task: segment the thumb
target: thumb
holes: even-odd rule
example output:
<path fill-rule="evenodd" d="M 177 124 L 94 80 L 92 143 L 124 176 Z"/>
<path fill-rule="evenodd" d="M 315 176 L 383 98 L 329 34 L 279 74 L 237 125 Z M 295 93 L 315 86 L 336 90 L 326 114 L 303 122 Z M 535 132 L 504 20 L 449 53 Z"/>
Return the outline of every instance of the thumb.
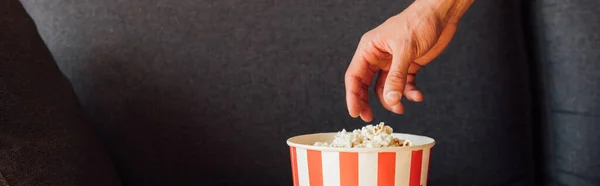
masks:
<path fill-rule="evenodd" d="M 408 69 L 411 62 L 414 59 L 413 52 L 409 50 L 410 48 L 409 43 L 404 43 L 392 42 L 390 46 L 392 50 L 392 60 L 389 72 L 384 85 L 384 89 L 383 93 L 385 102 L 390 106 L 394 106 L 399 104 L 406 84 Z"/>

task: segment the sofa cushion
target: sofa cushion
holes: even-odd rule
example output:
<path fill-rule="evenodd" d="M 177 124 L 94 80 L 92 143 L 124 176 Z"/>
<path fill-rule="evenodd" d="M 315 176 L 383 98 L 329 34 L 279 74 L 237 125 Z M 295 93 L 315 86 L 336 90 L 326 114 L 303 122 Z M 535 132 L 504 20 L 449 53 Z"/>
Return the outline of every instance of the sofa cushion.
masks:
<path fill-rule="evenodd" d="M 91 186 L 105 186 L 121 184 L 112 163 L 90 124 L 85 118 L 83 111 L 77 101 L 69 82 L 58 69 L 50 53 L 38 34 L 34 23 L 17 0 L 0 0 L 0 185 L 24 185 Z"/>

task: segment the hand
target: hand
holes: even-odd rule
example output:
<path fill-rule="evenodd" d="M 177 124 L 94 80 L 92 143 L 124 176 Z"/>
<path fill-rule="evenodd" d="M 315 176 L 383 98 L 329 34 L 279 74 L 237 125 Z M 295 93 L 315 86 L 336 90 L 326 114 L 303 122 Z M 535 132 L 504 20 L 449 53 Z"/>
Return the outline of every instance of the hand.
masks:
<path fill-rule="evenodd" d="M 382 24 L 364 34 L 359 43 L 355 54 L 345 75 L 346 96 L 349 113 L 354 118 L 359 116 L 366 122 L 371 122 L 373 114 L 368 101 L 368 89 L 377 71 L 380 71 L 374 89 L 383 106 L 388 110 L 400 115 L 404 112 L 404 108 L 400 101 L 403 96 L 410 101 L 419 102 L 423 100 L 423 95 L 415 85 L 415 75 L 421 68 L 429 63 L 438 56 L 446 47 L 455 33 L 459 20 L 474 0 L 417 0 L 401 13 L 388 19 Z"/>

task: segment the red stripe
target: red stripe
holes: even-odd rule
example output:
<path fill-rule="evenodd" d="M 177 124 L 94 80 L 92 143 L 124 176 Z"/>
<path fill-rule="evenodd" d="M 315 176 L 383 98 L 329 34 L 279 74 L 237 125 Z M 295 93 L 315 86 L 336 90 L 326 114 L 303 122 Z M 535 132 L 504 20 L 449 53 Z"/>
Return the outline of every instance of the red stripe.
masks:
<path fill-rule="evenodd" d="M 299 186 L 298 176 L 297 163 L 297 159 L 296 148 L 294 147 L 290 147 L 290 151 L 291 163 L 293 179 L 293 186 Z"/>
<path fill-rule="evenodd" d="M 345 186 L 358 186 L 358 153 L 340 152 L 340 185 Z"/>
<path fill-rule="evenodd" d="M 431 165 L 431 150 L 432 150 L 430 147 L 429 152 L 429 156 L 427 160 L 428 162 L 427 173 L 428 171 L 426 180 L 425 185 L 429 184 L 428 183 L 429 175 L 429 169 Z"/>
<path fill-rule="evenodd" d="M 421 171 L 422 166 L 423 152 L 422 150 L 418 150 L 416 151 L 412 151 L 411 160 L 410 171 L 410 175 L 409 186 L 420 186 L 421 175 L 422 169 Z"/>
<path fill-rule="evenodd" d="M 308 150 L 307 152 L 308 164 L 309 180 L 310 186 L 323 186 L 322 161 L 321 151 Z"/>
<path fill-rule="evenodd" d="M 382 153 L 378 153 L 378 175 L 377 182 L 378 182 L 377 186 L 394 186 L 395 182 L 395 173 L 396 157 L 396 153 L 392 152 L 380 152 Z"/>

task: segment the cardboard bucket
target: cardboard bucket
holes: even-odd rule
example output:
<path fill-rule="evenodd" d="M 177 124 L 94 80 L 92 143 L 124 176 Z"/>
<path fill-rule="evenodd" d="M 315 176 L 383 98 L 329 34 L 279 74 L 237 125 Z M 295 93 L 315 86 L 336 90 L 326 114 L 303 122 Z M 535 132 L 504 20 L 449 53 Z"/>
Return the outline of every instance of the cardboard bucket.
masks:
<path fill-rule="evenodd" d="M 409 134 L 393 133 L 394 137 L 412 142 L 412 146 L 404 147 L 369 148 L 337 148 L 312 146 L 315 142 L 332 141 L 337 133 L 320 133 L 297 136 L 288 139 L 287 143 L 290 147 L 290 152 L 294 186 L 426 186 L 428 177 L 431 150 L 435 143 L 434 139 L 428 137 Z"/>

